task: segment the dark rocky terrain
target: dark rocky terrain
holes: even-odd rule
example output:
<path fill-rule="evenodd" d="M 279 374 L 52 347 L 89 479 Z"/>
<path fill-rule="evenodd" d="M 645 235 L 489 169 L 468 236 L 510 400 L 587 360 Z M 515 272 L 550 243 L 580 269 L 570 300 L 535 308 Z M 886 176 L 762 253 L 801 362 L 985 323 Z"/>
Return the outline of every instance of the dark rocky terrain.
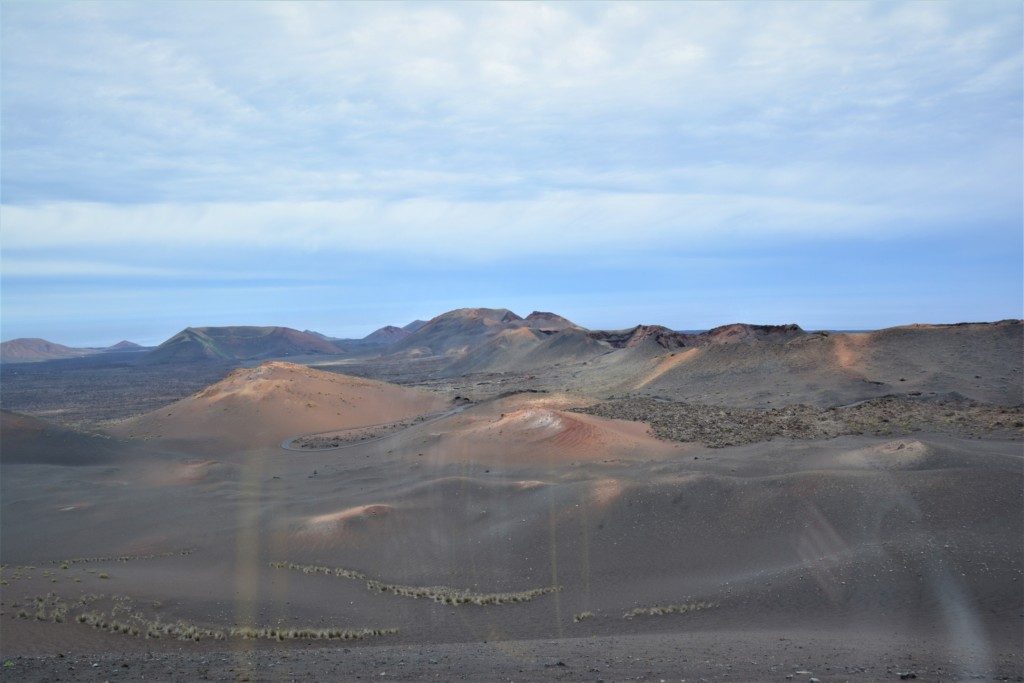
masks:
<path fill-rule="evenodd" d="M 683 442 L 699 442 L 715 448 L 767 441 L 776 438 L 801 439 L 828 439 L 843 435 L 905 436 L 921 431 L 979 438 L 1024 438 L 1024 406 L 1005 407 L 979 403 L 953 396 L 924 398 L 905 396 L 888 396 L 843 406 L 824 409 L 801 404 L 765 410 L 746 410 L 710 405 L 684 403 L 648 397 L 610 400 L 576 410 L 585 413 L 613 419 L 637 420 L 649 423 L 657 437 Z"/>
<path fill-rule="evenodd" d="M 224 377 L 235 365 L 224 362 L 210 362 L 175 365 L 138 363 L 136 354 L 111 353 L 82 358 L 36 363 L 0 364 L 0 407 L 53 420 L 62 423 L 88 428 L 96 424 L 145 412 L 187 396 Z"/>

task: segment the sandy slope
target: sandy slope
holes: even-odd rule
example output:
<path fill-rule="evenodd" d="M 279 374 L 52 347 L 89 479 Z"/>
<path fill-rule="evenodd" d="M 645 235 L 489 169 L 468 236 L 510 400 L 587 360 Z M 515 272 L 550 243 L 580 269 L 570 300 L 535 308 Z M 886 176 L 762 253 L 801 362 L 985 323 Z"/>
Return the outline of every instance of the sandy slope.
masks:
<path fill-rule="evenodd" d="M 117 447 L 109 440 L 98 434 L 78 432 L 43 420 L 7 411 L 0 411 L 0 463 L 7 464 L 23 463 L 74 466 L 96 465 L 116 460 Z"/>
<path fill-rule="evenodd" d="M 426 392 L 375 381 L 315 370 L 304 366 L 281 362 L 266 362 L 257 367 L 237 369 L 223 380 L 192 396 L 155 411 L 116 424 L 109 430 L 115 435 L 136 438 L 199 442 L 238 448 L 275 445 L 288 436 L 331 429 L 339 429 L 399 420 L 444 409 L 448 403 L 445 398 Z"/>
<path fill-rule="evenodd" d="M 566 410 L 581 404 L 580 400 L 566 395 L 533 395 L 527 394 L 491 401 L 432 424 L 421 446 L 416 446 L 426 460 L 436 465 L 454 463 L 484 463 L 521 466 L 526 464 L 559 466 L 582 461 L 608 461 L 622 459 L 652 459 L 678 455 L 686 449 L 682 445 L 655 439 L 643 423 L 599 418 Z M 400 437 L 395 443 L 405 445 Z"/>

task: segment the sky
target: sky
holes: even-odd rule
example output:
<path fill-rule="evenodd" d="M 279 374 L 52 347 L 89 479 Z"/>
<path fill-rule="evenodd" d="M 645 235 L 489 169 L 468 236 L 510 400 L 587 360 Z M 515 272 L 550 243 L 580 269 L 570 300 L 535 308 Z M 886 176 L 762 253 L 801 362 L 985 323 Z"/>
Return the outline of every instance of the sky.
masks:
<path fill-rule="evenodd" d="M 797 323 L 808 329 L 868 329 L 901 324 L 1024 317 L 1024 170 L 1022 166 L 1022 3 L 973 1 L 957 3 L 374 3 L 2 3 L 0 12 L 0 338 L 41 337 L 71 345 L 107 345 L 125 338 L 152 345 L 191 325 L 284 325 L 348 338 L 467 305 L 555 311 L 591 328 L 621 328 L 644 322 L 697 330 L 732 322 Z"/>

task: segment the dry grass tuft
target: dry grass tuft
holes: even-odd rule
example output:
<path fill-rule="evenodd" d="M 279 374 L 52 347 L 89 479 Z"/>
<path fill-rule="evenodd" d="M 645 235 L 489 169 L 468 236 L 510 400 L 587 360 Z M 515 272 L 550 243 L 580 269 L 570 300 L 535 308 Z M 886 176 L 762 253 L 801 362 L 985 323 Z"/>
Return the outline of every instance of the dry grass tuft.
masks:
<path fill-rule="evenodd" d="M 458 605 L 462 604 L 493 605 L 527 602 L 543 595 L 557 591 L 559 587 L 545 587 L 516 592 L 492 593 L 476 593 L 463 589 L 457 589 L 444 586 L 419 587 L 394 584 L 387 584 L 374 580 L 367 580 L 367 589 L 378 592 L 389 592 L 395 595 L 416 598 L 427 598 L 443 604 Z"/>
<path fill-rule="evenodd" d="M 249 627 L 234 627 L 229 630 L 229 636 L 247 639 L 268 639 L 281 641 L 295 639 L 354 640 L 389 635 L 397 633 L 399 629 L 391 628 L 367 628 L 357 629 L 294 627 L 289 628 L 279 627 L 267 627 L 263 628 Z"/>
<path fill-rule="evenodd" d="M 48 562 L 48 564 L 58 564 L 63 569 L 67 568 L 66 565 L 89 563 L 127 562 L 163 558 L 174 556 L 184 556 L 191 555 L 195 549 L 184 549 L 160 553 L 141 555 L 128 555 L 96 557 L 85 557 L 73 558 Z"/>
<path fill-rule="evenodd" d="M 297 571 L 307 574 L 322 574 L 351 579 L 367 579 L 366 575 L 360 572 L 343 568 L 333 568 L 324 566 L 312 565 L 302 565 L 290 562 L 271 562 L 270 566 L 274 568 L 279 568 Z"/>
<path fill-rule="evenodd" d="M 45 596 L 35 596 L 27 607 L 34 608 L 34 612 L 23 608 L 17 612 L 17 617 L 23 619 L 33 618 L 39 621 L 52 621 L 56 623 L 64 623 L 68 618 L 68 613 L 71 605 L 51 591 Z"/>
<path fill-rule="evenodd" d="M 674 614 L 682 614 L 714 608 L 718 605 L 712 602 L 702 601 L 703 602 L 684 603 L 684 604 L 634 608 L 622 616 L 626 619 L 631 619 L 638 616 L 658 616 Z"/>
<path fill-rule="evenodd" d="M 72 603 L 50 592 L 47 596 L 36 596 L 30 605 L 34 610 L 21 609 L 17 614 L 18 618 L 61 623 L 67 621 L 72 607 L 91 607 L 102 601 L 110 601 L 109 610 L 91 609 L 76 614 L 73 618 L 74 622 L 114 634 L 155 639 L 175 639 L 183 641 L 222 640 L 229 638 L 286 640 L 334 639 L 339 640 L 357 640 L 394 634 L 399 631 L 394 628 L 364 628 L 262 627 L 226 627 L 198 625 L 181 619 L 171 622 L 164 622 L 158 617 L 150 618 L 135 609 L 133 600 L 125 595 L 106 596 L 95 594 L 85 594 Z"/>
<path fill-rule="evenodd" d="M 445 586 L 431 586 L 425 587 L 391 584 L 370 578 L 361 572 L 354 570 L 314 565 L 302 565 L 290 562 L 271 562 L 270 567 L 287 569 L 308 574 L 321 574 L 360 580 L 365 580 L 367 589 L 380 593 L 391 593 L 398 596 L 429 599 L 442 604 L 459 605 L 464 604 L 487 605 L 495 605 L 526 602 L 561 589 L 559 586 L 545 587 L 516 592 L 488 593 L 478 593 L 463 589 L 458 589 Z"/>

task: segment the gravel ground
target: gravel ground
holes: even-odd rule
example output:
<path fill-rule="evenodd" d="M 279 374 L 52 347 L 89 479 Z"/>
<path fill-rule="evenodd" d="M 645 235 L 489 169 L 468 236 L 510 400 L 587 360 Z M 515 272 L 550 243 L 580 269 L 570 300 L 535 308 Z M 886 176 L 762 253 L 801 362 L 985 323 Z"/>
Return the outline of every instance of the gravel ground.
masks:
<path fill-rule="evenodd" d="M 943 640 L 859 631 L 839 634 L 764 631 L 683 633 L 591 638 L 398 646 L 326 647 L 311 646 L 303 649 L 253 649 L 224 652 L 112 655 L 55 655 L 6 659 L 2 668 L 4 680 L 61 681 L 159 680 L 165 681 L 224 680 L 243 681 L 356 680 L 583 681 L 680 681 L 684 680 L 783 681 L 990 680 L 1023 681 L 1021 654 L 1008 645 L 1000 650 L 944 650 L 934 644 Z"/>

